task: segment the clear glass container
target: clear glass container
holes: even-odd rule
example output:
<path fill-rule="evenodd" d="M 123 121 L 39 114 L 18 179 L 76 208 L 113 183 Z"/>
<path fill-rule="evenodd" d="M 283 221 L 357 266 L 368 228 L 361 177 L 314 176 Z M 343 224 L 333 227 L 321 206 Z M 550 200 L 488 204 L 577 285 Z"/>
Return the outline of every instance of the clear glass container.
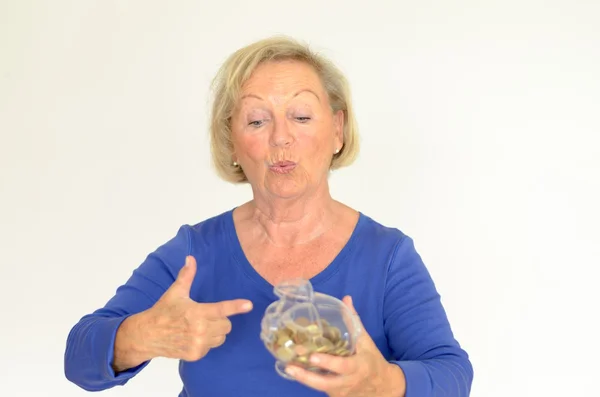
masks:
<path fill-rule="evenodd" d="M 332 296 L 313 291 L 313 287 L 309 281 L 304 279 L 295 279 L 280 283 L 274 287 L 274 293 L 280 298 L 268 306 L 261 322 L 261 338 L 266 347 L 276 360 L 275 367 L 278 374 L 287 379 L 294 379 L 285 373 L 285 369 L 288 364 L 296 365 L 317 373 L 326 374 L 327 372 L 317 367 L 311 366 L 309 362 L 310 355 L 315 352 L 330 354 L 340 356 L 349 356 L 355 353 L 357 339 L 361 331 L 356 317 L 342 301 Z"/>

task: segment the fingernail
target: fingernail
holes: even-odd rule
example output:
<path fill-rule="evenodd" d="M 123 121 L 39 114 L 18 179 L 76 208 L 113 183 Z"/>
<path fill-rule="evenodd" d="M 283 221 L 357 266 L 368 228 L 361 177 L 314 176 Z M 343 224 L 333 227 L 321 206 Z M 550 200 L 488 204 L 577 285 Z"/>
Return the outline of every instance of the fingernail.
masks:
<path fill-rule="evenodd" d="M 251 302 L 247 302 L 242 305 L 242 310 L 248 310 L 252 309 L 252 304 Z"/>
<path fill-rule="evenodd" d="M 320 363 L 320 361 L 321 361 L 319 357 L 314 355 L 311 355 L 310 359 L 311 363 L 316 364 Z"/>
<path fill-rule="evenodd" d="M 189 266 L 191 261 L 190 262 L 190 257 L 188 256 L 186 256 L 185 261 L 185 267 L 188 267 Z"/>
<path fill-rule="evenodd" d="M 286 373 L 291 376 L 296 376 L 297 372 L 297 370 L 296 369 L 291 367 L 287 367 L 285 370 Z"/>

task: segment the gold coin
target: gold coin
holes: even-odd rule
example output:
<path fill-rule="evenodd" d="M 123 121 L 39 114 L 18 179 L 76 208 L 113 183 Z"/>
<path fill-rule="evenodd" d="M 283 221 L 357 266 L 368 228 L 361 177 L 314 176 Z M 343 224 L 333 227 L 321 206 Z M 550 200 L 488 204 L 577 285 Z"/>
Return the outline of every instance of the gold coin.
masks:
<path fill-rule="evenodd" d="M 311 354 L 316 352 L 341 356 L 348 356 L 351 354 L 348 348 L 349 344 L 342 336 L 342 331 L 337 327 L 322 319 L 312 322 L 306 317 L 298 317 L 291 323 L 285 324 L 274 332 L 272 341 L 269 345 L 270 350 L 275 352 L 276 357 L 285 362 L 291 361 L 305 368 L 309 368 L 309 358 Z"/>
<path fill-rule="evenodd" d="M 306 327 L 310 325 L 311 323 L 309 319 L 305 317 L 299 317 L 294 320 L 294 321 L 296 324 L 302 327 Z"/>
<path fill-rule="evenodd" d="M 336 327 L 331 327 L 329 328 L 328 329 L 329 334 L 328 339 L 329 339 L 336 342 L 341 339 L 342 335 L 341 336 L 341 331 Z"/>
<path fill-rule="evenodd" d="M 302 344 L 308 341 L 309 339 L 308 335 L 307 334 L 302 332 L 299 332 L 295 334 L 293 338 L 294 343 L 298 344 Z"/>
<path fill-rule="evenodd" d="M 309 359 L 308 355 L 303 355 L 301 356 L 297 356 L 295 360 L 297 362 L 301 364 L 308 364 L 309 360 Z"/>
<path fill-rule="evenodd" d="M 305 353 L 310 355 L 318 349 L 318 347 L 314 342 L 310 341 L 306 343 L 303 346 L 307 353 Z"/>
<path fill-rule="evenodd" d="M 307 332 L 314 335 L 315 334 L 319 333 L 319 326 L 316 324 L 310 324 L 305 327 L 305 328 Z"/>
<path fill-rule="evenodd" d="M 277 345 L 281 346 L 291 344 L 289 343 L 293 343 L 290 337 L 287 333 L 279 333 L 276 340 Z"/>
<path fill-rule="evenodd" d="M 279 347 L 276 351 L 276 357 L 282 361 L 286 362 L 294 358 L 295 354 L 293 350 L 292 349 L 288 347 L 282 346 L 283 347 Z"/>
<path fill-rule="evenodd" d="M 326 345 L 322 346 L 321 346 L 316 349 L 315 352 L 320 353 L 329 353 L 331 349 L 331 347 L 329 346 L 324 346 Z"/>
<path fill-rule="evenodd" d="M 324 347 L 328 349 L 332 348 L 334 346 L 332 342 L 328 339 L 324 337 L 320 336 L 322 337 L 317 337 L 313 340 L 317 347 L 318 348 Z"/>

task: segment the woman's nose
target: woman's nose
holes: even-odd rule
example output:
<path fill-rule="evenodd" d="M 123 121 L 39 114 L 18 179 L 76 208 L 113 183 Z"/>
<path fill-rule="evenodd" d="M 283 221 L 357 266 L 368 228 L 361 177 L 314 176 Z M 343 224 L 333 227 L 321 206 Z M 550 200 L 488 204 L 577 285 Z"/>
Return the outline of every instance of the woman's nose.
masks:
<path fill-rule="evenodd" d="M 271 134 L 271 145 L 276 146 L 284 147 L 289 146 L 293 143 L 294 137 L 289 125 L 285 118 L 281 118 L 274 121 L 273 128 Z"/>

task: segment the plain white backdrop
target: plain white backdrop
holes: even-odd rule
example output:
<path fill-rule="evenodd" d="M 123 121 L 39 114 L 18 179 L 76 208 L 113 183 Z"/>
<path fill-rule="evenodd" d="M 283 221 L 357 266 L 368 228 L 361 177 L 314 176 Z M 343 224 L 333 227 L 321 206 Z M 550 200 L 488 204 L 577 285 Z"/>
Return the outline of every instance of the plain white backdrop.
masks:
<path fill-rule="evenodd" d="M 442 295 L 455 335 L 471 356 L 475 371 L 472 397 L 598 396 L 598 299 L 600 169 L 600 2 L 594 0 L 414 1 L 216 1 L 43 1 L 1 0 L 0 5 L 0 311 L 0 396 L 88 396 L 64 378 L 63 355 L 68 332 L 81 316 L 103 305 L 151 251 L 172 237 L 181 224 L 199 222 L 250 199 L 248 186 L 233 186 L 218 180 L 210 166 L 207 129 L 209 82 L 224 58 L 241 46 L 271 34 L 282 33 L 307 41 L 336 62 L 351 81 L 363 147 L 356 165 L 331 174 L 333 196 L 387 225 L 396 227 L 413 237 Z M 176 362 L 158 359 L 125 387 L 103 392 L 103 396 L 176 396 L 181 387 Z"/>

